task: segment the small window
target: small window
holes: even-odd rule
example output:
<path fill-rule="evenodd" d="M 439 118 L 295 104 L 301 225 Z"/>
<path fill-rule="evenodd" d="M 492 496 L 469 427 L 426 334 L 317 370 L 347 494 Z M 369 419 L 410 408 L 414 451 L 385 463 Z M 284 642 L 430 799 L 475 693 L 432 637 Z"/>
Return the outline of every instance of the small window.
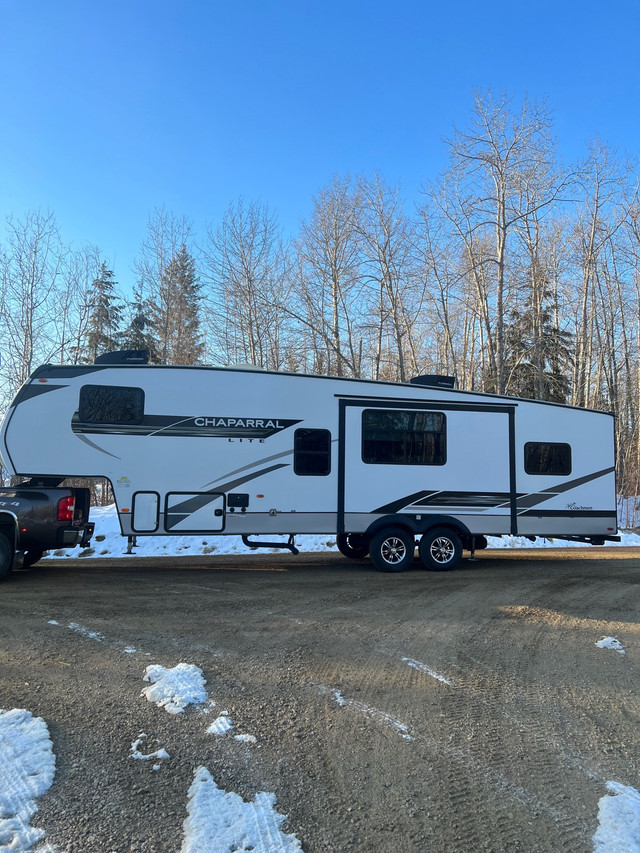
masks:
<path fill-rule="evenodd" d="M 425 411 L 377 410 L 364 410 L 362 418 L 362 458 L 365 463 L 374 464 L 429 465 L 444 465 L 446 461 L 446 419 L 444 413 Z"/>
<path fill-rule="evenodd" d="M 78 416 L 81 423 L 93 423 L 123 425 L 134 425 L 142 423 L 144 412 L 144 392 L 141 388 L 108 386 L 85 385 L 80 389 L 79 410 Z"/>
<path fill-rule="evenodd" d="M 301 428 L 294 432 L 294 471 L 296 475 L 313 476 L 324 476 L 329 474 L 331 469 L 331 434 L 329 430 Z"/>
<path fill-rule="evenodd" d="M 563 443 L 537 442 L 526 442 L 524 449 L 525 470 L 527 474 L 558 475 L 567 475 L 571 474 L 572 467 L 571 448 L 569 444 Z"/>

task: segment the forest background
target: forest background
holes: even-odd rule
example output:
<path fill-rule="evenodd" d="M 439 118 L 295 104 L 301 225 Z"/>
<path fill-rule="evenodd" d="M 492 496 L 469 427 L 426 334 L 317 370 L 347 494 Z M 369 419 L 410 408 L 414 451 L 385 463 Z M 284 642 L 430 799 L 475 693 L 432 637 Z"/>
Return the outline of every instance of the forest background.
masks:
<path fill-rule="evenodd" d="M 311 214 L 293 234 L 285 234 L 267 201 L 232 200 L 220 221 L 195 225 L 187 216 L 162 207 L 149 213 L 146 235 L 134 264 L 135 286 L 127 291 L 97 246 L 71 247 L 59 231 L 54 211 L 36 210 L 6 220 L 0 239 L 0 415 L 20 386 L 40 363 L 91 363 L 97 355 L 114 349 L 146 348 L 153 363 L 222 365 L 248 363 L 267 369 L 400 381 L 425 373 L 453 374 L 460 388 L 610 410 L 616 413 L 618 490 L 624 496 L 640 495 L 640 205 L 637 164 L 595 138 L 578 163 L 566 164 L 559 159 L 551 111 L 545 101 L 519 100 L 485 91 L 476 93 L 472 114 L 447 138 L 448 165 L 443 174 L 425 178 L 418 204 L 408 209 L 401 189 L 380 174 L 335 176 L 313 197 Z M 637 525 L 637 499 L 622 523 Z"/>

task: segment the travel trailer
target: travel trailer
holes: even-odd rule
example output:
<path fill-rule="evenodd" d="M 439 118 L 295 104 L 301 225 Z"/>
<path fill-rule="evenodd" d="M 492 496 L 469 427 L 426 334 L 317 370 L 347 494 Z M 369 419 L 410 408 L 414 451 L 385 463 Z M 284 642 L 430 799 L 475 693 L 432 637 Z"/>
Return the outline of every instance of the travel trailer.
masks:
<path fill-rule="evenodd" d="M 92 365 L 40 366 L 20 390 L 1 425 L 0 452 L 9 471 L 42 487 L 58 485 L 64 477 L 107 477 L 113 488 L 123 536 L 240 534 L 249 547 L 285 547 L 296 553 L 294 535 L 305 533 L 335 534 L 341 552 L 356 559 L 369 555 L 379 570 L 402 571 L 413 562 L 416 546 L 423 566 L 434 571 L 455 568 L 465 550 L 485 548 L 487 535 L 564 538 L 600 544 L 617 538 L 613 417 L 610 413 L 454 389 L 444 377 L 420 377 L 407 384 L 265 371 L 249 367 L 151 366 L 136 352 L 103 356 Z M 288 535 L 287 541 L 257 541 L 252 535 Z"/>

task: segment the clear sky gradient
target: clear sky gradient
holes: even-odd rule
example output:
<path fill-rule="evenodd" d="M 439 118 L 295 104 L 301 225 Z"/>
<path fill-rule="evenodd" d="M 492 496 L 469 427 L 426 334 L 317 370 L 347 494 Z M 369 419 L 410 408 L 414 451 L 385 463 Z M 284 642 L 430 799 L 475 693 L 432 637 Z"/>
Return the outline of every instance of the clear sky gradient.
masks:
<path fill-rule="evenodd" d="M 146 233 L 147 215 L 159 205 L 191 219 L 200 235 L 240 196 L 270 204 L 288 233 L 310 214 L 313 194 L 334 175 L 380 172 L 390 183 L 400 182 L 409 203 L 419 198 L 419 187 L 446 167 L 445 137 L 468 120 L 474 88 L 506 91 L 516 99 L 546 97 L 555 114 L 555 132 L 567 161 L 582 155 L 594 134 L 632 157 L 640 153 L 640 0 L 524 3 L 415 0 L 152 0 L 0 0 L 0 218 L 38 208 L 54 211 L 65 242 L 97 244 L 124 287 L 133 284 L 132 262 Z"/>

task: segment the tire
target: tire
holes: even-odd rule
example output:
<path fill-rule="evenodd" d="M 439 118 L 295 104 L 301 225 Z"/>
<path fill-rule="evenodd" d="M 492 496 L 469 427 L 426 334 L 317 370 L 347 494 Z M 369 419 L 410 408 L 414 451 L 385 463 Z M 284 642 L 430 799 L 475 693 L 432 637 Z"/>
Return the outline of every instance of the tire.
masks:
<path fill-rule="evenodd" d="M 2 534 L 0 534 L 0 580 L 6 578 L 12 570 L 14 557 L 13 549 L 8 539 Z"/>
<path fill-rule="evenodd" d="M 460 538 L 456 532 L 448 528 L 442 527 L 436 527 L 423 534 L 419 544 L 419 556 L 425 568 L 431 571 L 448 571 L 457 568 L 462 558 L 462 544 Z"/>
<path fill-rule="evenodd" d="M 44 554 L 44 550 L 40 549 L 30 549 L 24 553 L 23 562 L 23 567 L 26 568 L 30 567 L 36 564 L 42 558 Z"/>
<path fill-rule="evenodd" d="M 362 534 L 347 534 L 343 533 L 337 535 L 337 546 L 340 552 L 346 557 L 352 559 L 361 559 L 366 557 L 369 552 L 369 540 Z"/>
<path fill-rule="evenodd" d="M 402 572 L 412 565 L 415 554 L 415 543 L 413 534 L 399 527 L 391 527 L 380 530 L 372 537 L 369 546 L 369 551 L 372 562 L 378 570 L 386 572 Z"/>

